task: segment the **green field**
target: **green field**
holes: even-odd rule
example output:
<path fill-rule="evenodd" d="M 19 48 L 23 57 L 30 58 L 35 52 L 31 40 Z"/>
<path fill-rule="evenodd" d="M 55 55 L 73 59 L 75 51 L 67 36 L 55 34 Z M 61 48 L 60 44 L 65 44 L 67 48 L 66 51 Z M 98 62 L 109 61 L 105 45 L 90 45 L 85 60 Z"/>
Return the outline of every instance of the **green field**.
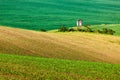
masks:
<path fill-rule="evenodd" d="M 0 0 L 0 80 L 120 80 L 120 30 L 120 1 L 118 0 L 61 0 Z M 76 32 L 58 32 L 57 29 L 63 25 L 66 27 L 75 27 L 78 19 L 83 19 L 83 25 L 90 25 L 89 27 L 94 30 L 101 29 L 105 28 L 114 30 L 116 33 L 113 35 L 109 35 L 96 33 L 82 32 L 74 31 Z M 40 32 L 40 29 L 49 30 L 46 32 Z M 39 31 L 33 31 L 38 29 Z"/>
<path fill-rule="evenodd" d="M 120 50 L 120 37 L 118 36 L 99 34 L 80 32 L 50 32 L 40 32 L 36 31 L 28 30 L 13 28 L 2 26 L 0 26 L 0 80 L 120 80 Z M 101 25 L 89 26 L 94 29 L 99 29 L 104 27 L 108 27 L 113 29 L 115 30 L 119 29 L 119 28 L 119 24 L 117 25 Z M 116 26 L 118 26 L 118 27 L 114 28 Z"/>
<path fill-rule="evenodd" d="M 102 30 L 104 28 L 111 29 L 115 31 L 115 34 L 113 35 L 120 36 L 120 24 L 110 24 L 108 25 L 102 24 L 100 25 L 93 25 L 89 26 L 91 29 L 96 30 Z"/>
<path fill-rule="evenodd" d="M 69 27 L 77 25 L 76 24 L 76 20 L 78 19 L 82 19 L 84 22 L 84 24 L 88 24 L 92 25 L 99 24 L 119 24 L 120 22 L 120 4 L 119 0 L 94 0 L 90 1 L 86 0 L 49 0 L 11 0 L 13 1 L 7 0 L 0 0 L 0 25 L 10 26 L 15 27 L 23 28 L 35 30 L 38 30 L 42 28 L 48 30 L 57 28 L 61 26 L 61 25 L 65 25 Z"/>
<path fill-rule="evenodd" d="M 79 61 L 63 60 L 56 59 L 44 58 L 37 57 L 23 56 L 14 55 L 0 54 L 0 79 L 3 80 L 120 80 L 120 65 L 116 64 L 107 64 L 103 63 Z"/>
<path fill-rule="evenodd" d="M 120 36 L 120 24 L 103 24 L 99 25 L 89 25 L 87 26 L 93 30 L 103 30 L 104 28 L 111 29 L 116 32 L 113 34 L 116 36 Z M 47 32 L 53 32 L 51 33 L 60 32 L 58 30 L 60 29 L 53 29 L 55 30 L 50 30 Z M 83 26 L 79 28 L 84 29 L 85 28 L 86 30 L 86 27 Z M 77 30 L 76 27 L 77 29 L 76 25 L 75 27 L 72 27 L 76 30 Z"/>

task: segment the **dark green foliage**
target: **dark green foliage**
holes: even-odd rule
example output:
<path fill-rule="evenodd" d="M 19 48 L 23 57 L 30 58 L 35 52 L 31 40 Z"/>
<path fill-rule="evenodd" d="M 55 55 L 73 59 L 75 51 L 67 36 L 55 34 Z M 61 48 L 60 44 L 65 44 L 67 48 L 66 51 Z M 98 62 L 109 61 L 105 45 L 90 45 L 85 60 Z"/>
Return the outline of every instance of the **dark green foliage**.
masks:
<path fill-rule="evenodd" d="M 91 28 L 95 30 L 97 32 L 96 30 L 98 30 L 102 31 L 104 29 L 102 28 L 112 29 L 113 30 L 113 34 L 119 36 L 120 36 L 120 24 L 108 24 L 110 25 L 106 24 L 108 25 L 104 24 L 100 24 L 102 25 L 92 25 Z"/>
<path fill-rule="evenodd" d="M 84 29 L 77 28 L 77 31 L 82 31 Z"/>
<path fill-rule="evenodd" d="M 88 28 L 84 30 L 87 32 L 94 32 L 89 26 L 91 25 L 85 25 L 84 27 Z"/>
<path fill-rule="evenodd" d="M 87 28 L 90 29 L 89 26 L 91 25 L 87 25 L 83 26 Z"/>
<path fill-rule="evenodd" d="M 114 35 L 113 34 L 116 32 L 111 29 L 108 29 L 108 34 Z"/>
<path fill-rule="evenodd" d="M 103 28 L 102 34 L 103 33 L 108 33 L 108 29 L 107 28 Z"/>
<path fill-rule="evenodd" d="M 69 28 L 68 31 L 70 32 L 73 31 L 71 32 L 77 31 L 73 28 Z"/>
<path fill-rule="evenodd" d="M 103 33 L 104 34 L 108 34 L 112 35 L 116 32 L 111 29 L 103 28 L 102 34 Z"/>
<path fill-rule="evenodd" d="M 60 27 L 58 31 L 60 32 L 64 32 L 68 31 L 68 28 L 64 27 L 66 26 L 61 26 L 63 27 Z"/>
<path fill-rule="evenodd" d="M 88 26 L 84 26 L 83 28 L 76 28 L 78 29 L 71 28 L 67 28 L 63 26 L 64 27 L 62 27 L 57 31 L 62 32 L 72 32 L 76 31 L 81 32 L 86 32 L 95 33 L 108 34 L 112 35 L 116 32 L 115 31 L 111 29 L 103 28 L 103 30 L 100 30 L 96 29 L 98 30 L 93 30 L 89 27 Z M 84 28 L 84 27 L 85 27 L 86 28 Z"/>
<path fill-rule="evenodd" d="M 95 32 L 91 29 L 85 29 L 86 32 Z"/>
<path fill-rule="evenodd" d="M 48 30 L 42 29 L 39 30 L 42 32 L 46 32 Z"/>
<path fill-rule="evenodd" d="M 94 30 L 95 33 L 102 33 L 102 31 L 97 29 L 98 30 Z"/>

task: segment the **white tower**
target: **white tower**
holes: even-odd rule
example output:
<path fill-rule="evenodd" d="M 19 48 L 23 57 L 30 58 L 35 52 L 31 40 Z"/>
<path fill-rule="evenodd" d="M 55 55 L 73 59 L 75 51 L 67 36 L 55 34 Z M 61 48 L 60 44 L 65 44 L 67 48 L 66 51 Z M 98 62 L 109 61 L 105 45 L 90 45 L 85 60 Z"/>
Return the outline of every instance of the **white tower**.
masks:
<path fill-rule="evenodd" d="M 77 20 L 77 25 L 78 27 L 82 26 L 82 20 Z"/>

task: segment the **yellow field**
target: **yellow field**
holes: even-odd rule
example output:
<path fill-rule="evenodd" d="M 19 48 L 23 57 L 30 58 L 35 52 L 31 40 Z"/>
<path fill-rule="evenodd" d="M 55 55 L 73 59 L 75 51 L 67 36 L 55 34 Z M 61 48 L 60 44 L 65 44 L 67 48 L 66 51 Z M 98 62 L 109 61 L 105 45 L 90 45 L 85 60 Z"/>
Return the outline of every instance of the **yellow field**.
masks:
<path fill-rule="evenodd" d="M 102 62 L 116 63 L 120 63 L 120 37 L 108 35 L 94 34 L 89 33 L 71 32 L 61 33 L 43 32 L 39 32 L 27 30 L 11 28 L 7 27 L 2 27 L 1 25 L 0 30 L 0 53 L 14 54 L 27 55 L 38 56 L 50 58 L 68 59 L 77 60 L 97 61 Z"/>

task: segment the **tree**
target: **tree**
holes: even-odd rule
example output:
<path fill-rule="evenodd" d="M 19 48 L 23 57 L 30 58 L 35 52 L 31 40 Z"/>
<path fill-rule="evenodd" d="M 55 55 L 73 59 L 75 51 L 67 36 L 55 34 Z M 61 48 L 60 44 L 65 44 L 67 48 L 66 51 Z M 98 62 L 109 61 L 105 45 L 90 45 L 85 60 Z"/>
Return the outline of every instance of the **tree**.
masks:
<path fill-rule="evenodd" d="M 68 31 L 68 28 L 64 27 L 66 26 L 61 26 L 63 27 L 60 27 L 58 31 L 60 32 L 64 32 Z"/>

